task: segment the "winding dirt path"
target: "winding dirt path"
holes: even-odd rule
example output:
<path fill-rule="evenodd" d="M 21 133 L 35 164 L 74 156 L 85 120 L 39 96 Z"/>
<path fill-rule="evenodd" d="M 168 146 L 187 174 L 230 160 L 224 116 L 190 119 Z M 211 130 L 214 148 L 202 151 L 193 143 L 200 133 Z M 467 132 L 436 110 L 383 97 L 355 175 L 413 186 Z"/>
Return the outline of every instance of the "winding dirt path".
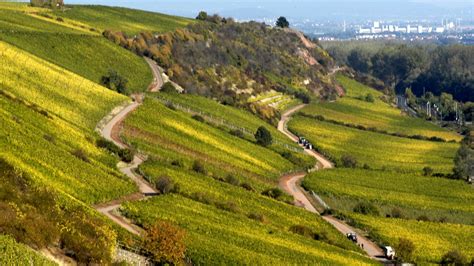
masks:
<path fill-rule="evenodd" d="M 294 197 L 296 205 L 300 206 L 311 212 L 319 215 L 319 213 L 307 198 L 300 185 L 301 181 L 306 177 L 306 173 L 297 173 L 285 176 L 280 179 L 279 186 L 285 191 Z M 377 244 L 362 236 L 358 235 L 358 244 L 362 246 L 365 252 L 371 257 L 380 261 L 385 261 L 383 252 Z M 287 129 L 287 123 L 291 118 L 292 115 L 307 105 L 302 104 L 294 107 L 282 114 L 281 119 L 278 124 L 278 130 L 294 141 L 298 141 L 298 137 L 296 136 Z M 354 228 L 353 228 L 342 221 L 332 216 L 322 216 L 322 218 L 328 222 L 345 236 L 348 233 L 355 232 Z M 334 165 L 330 161 L 320 154 L 313 150 L 305 149 L 305 152 L 318 160 L 314 170 L 334 168 Z"/>
<path fill-rule="evenodd" d="M 146 156 L 142 154 L 135 154 L 132 162 L 128 164 L 124 162 L 119 162 L 117 166 L 120 171 L 135 182 L 140 192 L 113 201 L 95 206 L 96 210 L 103 214 L 123 228 L 136 235 L 140 235 L 140 229 L 118 214 L 117 210 L 120 208 L 122 202 L 129 200 L 142 200 L 148 197 L 151 197 L 157 194 L 157 191 L 141 176 L 133 171 L 146 160 Z M 129 146 L 121 140 L 120 135 L 123 126 L 123 122 L 127 116 L 135 110 L 142 104 L 144 96 L 143 94 L 136 94 L 132 96 L 133 101 L 124 107 L 116 114 L 108 115 L 110 118 L 100 130 L 100 134 L 106 139 L 112 142 L 120 148 L 129 148 Z M 148 90 L 152 92 L 156 92 L 159 91 L 163 84 L 163 79 L 156 63 L 152 59 L 144 58 L 152 70 L 153 80 Z"/>

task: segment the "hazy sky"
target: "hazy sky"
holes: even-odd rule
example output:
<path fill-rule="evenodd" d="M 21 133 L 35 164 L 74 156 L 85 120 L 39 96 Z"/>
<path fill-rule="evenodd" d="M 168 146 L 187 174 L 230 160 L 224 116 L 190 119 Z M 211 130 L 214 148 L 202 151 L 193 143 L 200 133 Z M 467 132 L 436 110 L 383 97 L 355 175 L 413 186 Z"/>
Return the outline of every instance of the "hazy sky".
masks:
<path fill-rule="evenodd" d="M 328 20 L 377 19 L 436 18 L 451 17 L 455 16 L 473 20 L 474 6 L 474 0 L 121 0 L 117 1 L 105 0 L 66 0 L 67 3 L 88 4 L 98 4 L 129 7 L 190 17 L 195 17 L 200 10 L 205 10 L 211 13 L 218 13 L 223 16 L 229 16 L 246 19 L 253 18 L 272 17 L 282 15 L 292 18 L 302 18 Z"/>

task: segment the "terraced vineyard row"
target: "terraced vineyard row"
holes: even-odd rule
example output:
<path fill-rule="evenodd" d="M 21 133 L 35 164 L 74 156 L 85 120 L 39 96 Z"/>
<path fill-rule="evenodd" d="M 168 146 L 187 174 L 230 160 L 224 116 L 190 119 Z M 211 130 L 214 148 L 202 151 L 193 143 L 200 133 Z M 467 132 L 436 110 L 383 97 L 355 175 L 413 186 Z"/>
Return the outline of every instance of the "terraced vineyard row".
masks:
<path fill-rule="evenodd" d="M 342 75 L 338 75 L 337 79 L 346 90 L 346 96 L 334 102 L 323 102 L 311 104 L 303 109 L 302 113 L 310 115 L 321 115 L 327 119 L 363 126 L 367 128 L 374 128 L 392 133 L 399 133 L 412 136 L 419 135 L 429 137 L 438 137 L 447 140 L 461 140 L 461 136 L 455 133 L 442 128 L 429 122 L 403 114 L 400 110 L 393 107 L 381 100 L 382 93 L 359 83 Z M 373 95 L 374 102 L 368 102 L 364 99 L 369 94 Z"/>
<path fill-rule="evenodd" d="M 236 264 L 240 265 L 253 264 L 277 265 L 300 264 L 357 265 L 374 264 L 371 260 L 361 255 L 329 245 L 321 241 L 317 241 L 293 234 L 286 230 L 280 230 L 271 225 L 250 219 L 243 215 L 222 210 L 176 195 L 168 195 L 148 201 L 131 203 L 124 207 L 124 212 L 131 217 L 139 219 L 145 223 L 151 223 L 157 219 L 165 219 L 174 222 L 187 230 L 188 253 L 193 262 L 199 264 Z"/>
<path fill-rule="evenodd" d="M 78 198 L 88 203 L 95 203 L 109 200 L 133 192 L 135 188 L 131 182 L 122 178 L 121 174 L 111 168 L 117 159 L 95 146 L 95 136 L 93 132 L 96 123 L 116 105 L 126 101 L 125 97 L 121 96 L 85 79 L 6 44 L 0 43 L 1 56 L 3 64 L 0 65 L 1 107 L 0 117 L 3 125 L 0 131 L 2 145 L 9 148 L 1 150 L 1 156 L 35 177 L 40 182 Z M 102 182 L 109 183 L 107 187 L 101 186 Z"/>
<path fill-rule="evenodd" d="M 398 209 L 397 214 L 404 217 L 414 219 L 423 216 L 435 221 L 442 220 L 459 223 L 474 224 L 474 196 L 471 188 L 462 181 L 455 181 L 446 179 L 429 177 L 416 174 L 408 174 L 392 173 L 384 171 L 356 169 L 336 169 L 324 171 L 314 172 L 307 177 L 303 184 L 308 190 L 313 190 L 325 200 L 333 208 L 350 212 L 359 202 L 366 202 L 375 204 L 383 215 L 392 215 L 394 209 Z"/>
<path fill-rule="evenodd" d="M 91 32 L 87 27 L 85 33 L 83 28 L 71 28 L 70 23 L 62 22 L 42 16 L 33 16 L 29 14 L 38 8 L 27 7 L 25 3 L 6 4 L 0 3 L 0 40 L 11 44 L 35 55 L 97 83 L 101 82 L 101 77 L 107 74 L 110 69 L 116 71 L 128 80 L 128 86 L 131 92 L 142 91 L 146 89 L 152 78 L 151 72 L 143 59 L 100 36 L 100 32 Z M 22 11 L 12 11 L 6 7 L 22 8 Z M 46 9 L 38 9 L 47 15 L 51 12 Z"/>
<path fill-rule="evenodd" d="M 403 172 L 417 172 L 421 173 L 424 167 L 432 167 L 436 172 L 448 173 L 452 170 L 454 155 L 459 145 L 455 143 L 443 143 L 402 138 L 335 125 L 330 123 L 300 116 L 296 116 L 288 125 L 290 130 L 304 136 L 309 140 L 316 145 L 317 148 L 331 155 L 335 161 L 341 164 L 341 157 L 345 155 L 350 155 L 356 158 L 360 166 L 367 165 L 372 168 L 379 169 L 385 169 Z"/>
<path fill-rule="evenodd" d="M 37 252 L 33 250 L 27 246 L 18 243 L 10 237 L 2 235 L 0 235 L 0 265 L 33 265 L 52 266 L 57 264 L 47 259 L 43 256 Z"/>

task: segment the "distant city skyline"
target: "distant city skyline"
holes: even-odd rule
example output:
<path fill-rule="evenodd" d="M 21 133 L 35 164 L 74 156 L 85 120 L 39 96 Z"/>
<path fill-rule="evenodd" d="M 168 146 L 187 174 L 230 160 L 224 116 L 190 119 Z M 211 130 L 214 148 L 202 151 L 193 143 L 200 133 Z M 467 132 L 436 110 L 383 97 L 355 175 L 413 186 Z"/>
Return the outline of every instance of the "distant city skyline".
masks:
<path fill-rule="evenodd" d="M 404 0 L 400 1 L 392 0 L 331 0 L 282 0 L 278 1 L 262 0 L 231 0 L 227 1 L 213 0 L 202 0 L 198 1 L 186 0 L 162 0 L 158 1 L 146 0 L 125 0 L 121 1 L 101 0 L 72 0 L 65 2 L 73 4 L 96 4 L 128 7 L 188 17 L 195 17 L 199 11 L 204 10 L 211 14 L 217 13 L 223 16 L 239 19 L 259 19 L 276 17 L 281 15 L 293 19 L 304 19 L 326 21 L 350 21 L 396 19 L 406 20 L 415 19 L 458 18 L 469 20 L 474 20 L 474 0 Z"/>

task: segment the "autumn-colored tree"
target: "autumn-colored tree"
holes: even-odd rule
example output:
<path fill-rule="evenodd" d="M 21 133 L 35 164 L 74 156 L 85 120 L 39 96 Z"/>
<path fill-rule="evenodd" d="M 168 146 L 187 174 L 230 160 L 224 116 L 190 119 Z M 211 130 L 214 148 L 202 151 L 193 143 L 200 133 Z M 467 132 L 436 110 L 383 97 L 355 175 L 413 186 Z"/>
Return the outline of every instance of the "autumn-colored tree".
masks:
<path fill-rule="evenodd" d="M 159 220 L 146 229 L 146 234 L 144 240 L 144 245 L 147 250 L 155 262 L 162 263 L 179 264 L 184 259 L 185 255 L 186 247 L 184 242 L 186 233 L 184 230 L 167 221 Z"/>

